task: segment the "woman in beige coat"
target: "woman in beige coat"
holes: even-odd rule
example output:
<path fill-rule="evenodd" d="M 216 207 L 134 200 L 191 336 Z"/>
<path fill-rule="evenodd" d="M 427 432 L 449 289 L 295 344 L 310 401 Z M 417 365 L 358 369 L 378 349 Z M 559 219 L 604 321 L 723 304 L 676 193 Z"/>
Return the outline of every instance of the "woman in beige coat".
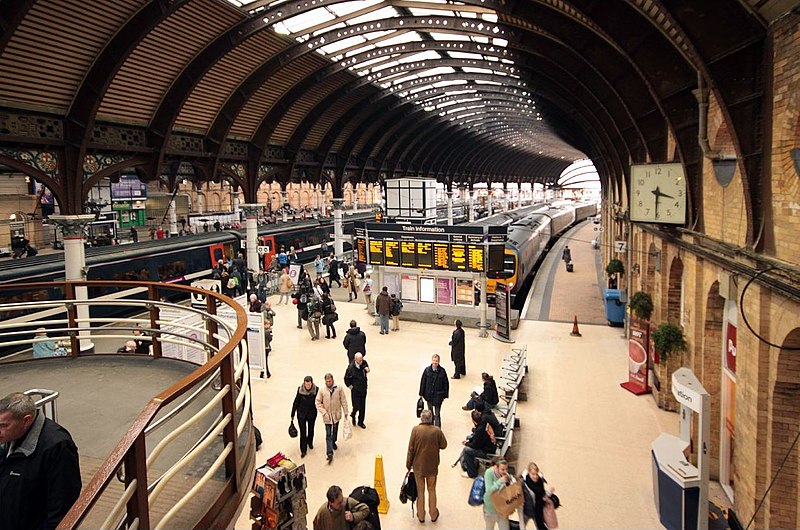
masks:
<path fill-rule="evenodd" d="M 279 285 L 280 298 L 279 299 L 278 306 L 282 301 L 286 305 L 289 303 L 291 290 L 293 283 L 287 271 L 285 269 L 280 276 Z"/>
<path fill-rule="evenodd" d="M 337 440 L 339 421 L 344 417 L 348 416 L 349 412 L 348 404 L 346 396 L 339 386 L 334 385 L 333 375 L 328 372 L 325 376 L 325 387 L 320 388 L 315 401 L 316 407 L 325 425 L 327 458 L 328 463 L 332 462 L 334 450 L 338 449 L 336 442 Z"/>

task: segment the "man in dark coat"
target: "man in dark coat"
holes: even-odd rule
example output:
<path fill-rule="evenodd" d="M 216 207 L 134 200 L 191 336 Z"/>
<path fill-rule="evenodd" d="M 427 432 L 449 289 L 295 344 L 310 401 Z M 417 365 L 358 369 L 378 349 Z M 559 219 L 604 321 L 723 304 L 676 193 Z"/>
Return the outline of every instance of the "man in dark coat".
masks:
<path fill-rule="evenodd" d="M 451 359 L 455 365 L 453 379 L 460 379 L 460 377 L 466 375 L 465 360 L 465 333 L 464 333 L 462 321 L 458 320 L 455 320 L 455 324 L 456 328 L 453 332 L 449 344 L 451 347 Z"/>
<path fill-rule="evenodd" d="M 345 385 L 351 390 L 352 409 L 351 414 L 352 424 L 360 427 L 366 429 L 364 422 L 367 392 L 369 367 L 367 362 L 363 358 L 363 353 L 355 353 L 354 360 L 348 367 L 345 373 L 344 380 Z M 355 416 L 358 415 L 358 422 Z"/>
<path fill-rule="evenodd" d="M 343 341 L 343 347 L 347 350 L 348 362 L 353 363 L 355 354 L 359 352 L 366 356 L 366 335 L 358 326 L 355 320 L 350 320 L 350 327 L 345 334 Z"/>
<path fill-rule="evenodd" d="M 29 529 L 54 529 L 76 501 L 81 491 L 81 478 L 77 448 L 67 430 L 44 416 L 41 411 L 37 411 L 33 399 L 21 393 L 13 393 L 0 400 L 0 528 Z"/>
<path fill-rule="evenodd" d="M 431 365 L 424 370 L 420 381 L 419 396 L 425 400 L 429 409 L 434 413 L 434 423 L 437 427 L 441 427 L 441 407 L 444 400 L 449 397 L 449 382 L 444 368 L 440 366 L 440 356 L 434 353 Z"/>

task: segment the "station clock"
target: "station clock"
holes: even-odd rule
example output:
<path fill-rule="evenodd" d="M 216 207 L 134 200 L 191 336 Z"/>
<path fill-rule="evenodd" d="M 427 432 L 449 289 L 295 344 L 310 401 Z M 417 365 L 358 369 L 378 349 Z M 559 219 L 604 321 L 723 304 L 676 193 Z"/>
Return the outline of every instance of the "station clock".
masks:
<path fill-rule="evenodd" d="M 630 208 L 630 221 L 682 225 L 686 223 L 686 181 L 684 169 L 682 163 L 657 163 L 657 164 L 631 165 Z"/>

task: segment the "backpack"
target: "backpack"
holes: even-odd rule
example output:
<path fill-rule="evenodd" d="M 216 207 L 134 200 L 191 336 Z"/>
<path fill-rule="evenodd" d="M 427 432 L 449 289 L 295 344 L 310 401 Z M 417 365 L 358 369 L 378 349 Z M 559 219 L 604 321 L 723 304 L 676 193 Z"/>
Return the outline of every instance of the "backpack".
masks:
<path fill-rule="evenodd" d="M 372 525 L 375 530 L 380 530 L 381 527 L 378 510 L 378 506 L 380 503 L 380 498 L 377 490 L 367 485 L 355 487 L 350 496 L 354 499 L 367 505 L 370 510 L 369 516 L 365 519 Z"/>
<path fill-rule="evenodd" d="M 396 316 L 400 314 L 402 307 L 402 302 L 398 299 L 394 299 L 393 302 L 391 310 L 391 315 Z"/>
<path fill-rule="evenodd" d="M 237 285 L 236 280 L 233 278 L 235 277 L 230 277 L 227 282 L 227 288 L 230 289 L 235 289 Z"/>

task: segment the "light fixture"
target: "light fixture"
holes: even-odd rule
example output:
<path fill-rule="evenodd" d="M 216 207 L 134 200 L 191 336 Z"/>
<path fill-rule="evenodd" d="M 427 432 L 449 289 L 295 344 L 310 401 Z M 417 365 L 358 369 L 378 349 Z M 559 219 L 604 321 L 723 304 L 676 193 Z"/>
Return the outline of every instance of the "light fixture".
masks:
<path fill-rule="evenodd" d="M 719 184 L 723 187 L 727 187 L 731 182 L 736 169 L 737 159 L 734 157 L 723 157 L 712 160 L 712 165 L 715 177 Z"/>

